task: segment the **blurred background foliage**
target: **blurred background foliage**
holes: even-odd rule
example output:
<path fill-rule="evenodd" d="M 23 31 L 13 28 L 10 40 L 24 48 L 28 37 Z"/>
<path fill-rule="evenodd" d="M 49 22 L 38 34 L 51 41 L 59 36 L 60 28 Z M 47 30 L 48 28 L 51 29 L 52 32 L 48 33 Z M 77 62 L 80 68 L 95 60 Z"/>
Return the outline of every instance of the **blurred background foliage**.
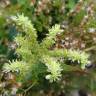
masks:
<path fill-rule="evenodd" d="M 11 26 L 7 21 L 10 16 L 15 15 L 19 13 L 23 13 L 31 19 L 33 24 L 36 29 L 38 33 L 38 41 L 41 42 L 48 32 L 48 30 L 52 25 L 56 24 L 60 24 L 62 29 L 64 30 L 64 33 L 59 37 L 58 38 L 56 42 L 55 47 L 60 48 L 74 49 L 78 49 L 83 50 L 87 52 L 92 55 L 90 57 L 91 61 L 89 66 L 87 66 L 87 74 L 80 72 L 72 72 L 68 74 L 65 73 L 64 80 L 66 81 L 62 82 L 67 84 L 62 87 L 62 83 L 61 82 L 61 86 L 57 85 L 57 89 L 59 89 L 61 95 L 57 95 L 60 96 L 64 96 L 65 90 L 67 93 L 71 90 L 75 90 L 79 89 L 84 90 L 85 94 L 86 92 L 86 91 L 91 93 L 91 91 L 93 95 L 91 96 L 96 96 L 95 91 L 96 93 L 96 78 L 95 74 L 96 70 L 96 14 L 96 1 L 94 0 L 0 0 L 0 66 L 2 66 L 5 62 L 8 62 L 8 60 L 11 60 L 19 57 L 17 55 L 15 52 L 15 44 L 13 41 L 13 40 L 17 33 L 14 27 Z M 50 94 L 47 96 L 54 96 L 58 93 L 54 93 L 53 90 L 55 90 L 54 87 L 52 87 L 53 89 L 50 88 L 51 91 L 47 90 L 44 94 Z M 42 87 L 39 95 L 44 96 L 42 90 L 45 88 L 42 84 Z M 33 90 L 32 93 L 33 94 L 35 89 L 31 89 Z M 51 85 L 45 85 L 48 87 Z M 68 95 L 71 96 L 76 96 L 74 95 Z M 12 81 L 11 83 L 14 85 L 14 84 Z M 31 92 L 27 93 L 29 94 L 30 93 L 31 95 Z M 11 80 L 7 81 L 10 82 L 10 81 Z M 1 76 L 2 78 L 2 73 Z M 54 95 L 51 94 L 56 94 Z M 18 96 L 20 95 L 15 95 Z M 79 95 L 82 96 L 84 95 Z"/>

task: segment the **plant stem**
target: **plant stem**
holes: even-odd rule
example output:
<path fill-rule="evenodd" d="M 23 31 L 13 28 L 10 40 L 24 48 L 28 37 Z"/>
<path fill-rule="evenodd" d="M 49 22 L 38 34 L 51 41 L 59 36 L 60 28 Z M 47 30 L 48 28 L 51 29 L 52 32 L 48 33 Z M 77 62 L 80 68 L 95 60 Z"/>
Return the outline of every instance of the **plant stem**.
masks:
<path fill-rule="evenodd" d="M 24 96 L 26 96 L 26 94 L 36 83 L 35 81 L 34 83 L 30 85 L 27 89 L 24 90 L 24 94 L 25 92 Z"/>
<path fill-rule="evenodd" d="M 95 51 L 96 49 L 96 45 L 94 46 L 93 46 L 89 48 L 84 49 L 85 52 L 86 50 L 86 52 L 94 49 Z"/>

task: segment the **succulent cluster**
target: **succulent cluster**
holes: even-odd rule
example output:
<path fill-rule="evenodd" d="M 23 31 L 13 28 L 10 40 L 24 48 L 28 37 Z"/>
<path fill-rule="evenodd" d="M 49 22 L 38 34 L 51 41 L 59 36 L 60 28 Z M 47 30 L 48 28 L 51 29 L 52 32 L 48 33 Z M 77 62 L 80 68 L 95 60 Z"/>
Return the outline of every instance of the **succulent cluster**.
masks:
<path fill-rule="evenodd" d="M 34 70 L 32 69 L 37 67 L 35 66 L 38 66 L 38 64 L 44 63 L 43 67 L 44 66 L 48 67 L 47 68 L 46 72 L 48 72 L 45 77 L 51 82 L 56 81 L 57 81 L 61 78 L 63 69 L 61 64 L 59 63 L 57 58 L 58 58 L 63 56 L 65 59 L 70 60 L 74 62 L 76 61 L 81 64 L 81 68 L 84 69 L 85 69 L 85 65 L 88 64 L 88 58 L 89 56 L 85 53 L 78 51 L 69 50 L 65 49 L 63 50 L 57 49 L 57 51 L 48 49 L 55 43 L 55 39 L 58 32 L 62 32 L 61 28 L 60 30 L 60 25 L 56 25 L 52 27 L 49 31 L 49 33 L 45 39 L 39 44 L 36 39 L 37 38 L 35 29 L 34 29 L 33 25 L 32 25 L 30 20 L 22 14 L 23 15 L 18 15 L 14 17 L 12 17 L 12 21 L 16 24 L 16 26 L 19 30 L 20 31 L 17 36 L 16 35 L 15 41 L 18 45 L 16 52 L 21 55 L 22 59 L 18 61 L 17 60 L 9 63 L 10 64 L 5 64 L 5 66 L 3 68 L 4 71 L 10 72 L 10 71 L 14 72 L 19 71 L 21 75 L 19 75 L 19 79 L 21 80 L 24 79 L 24 75 L 26 78 L 26 74 L 31 74 L 30 71 L 28 73 L 29 68 L 30 70 Z M 37 69 L 33 69 L 35 70 L 37 70 Z M 39 75 L 38 73 L 37 77 Z M 56 59 L 55 56 L 57 57 Z M 22 77 L 23 75 L 23 79 Z M 49 73 L 51 74 L 48 74 Z"/>
<path fill-rule="evenodd" d="M 41 96 L 46 96 L 45 94 L 48 93 L 48 95 L 55 93 L 58 96 L 57 93 L 61 95 L 66 92 L 70 92 L 68 91 L 75 88 L 80 90 L 82 87 L 86 89 L 90 88 L 90 90 L 94 90 L 96 82 L 95 74 L 96 62 L 96 15 L 95 17 L 96 11 L 96 6 L 95 8 L 96 0 L 1 0 L 0 3 L 0 40 L 0 49 L 1 49 L 0 53 L 6 54 L 8 56 L 4 56 L 4 59 L 0 56 L 1 61 L 0 62 L 3 67 L 3 74 L 6 78 L 0 75 L 0 95 L 9 95 L 10 94 L 15 95 L 19 93 L 26 93 L 28 94 L 23 96 L 29 96 L 28 93 L 34 96 L 33 92 L 35 88 L 41 92 L 39 93 L 44 95 Z M 8 22 L 5 25 L 5 17 L 7 17 Z M 12 15 L 18 13 L 20 13 L 15 16 Z M 6 48 L 8 47 L 8 50 L 4 49 Z M 92 62 L 88 61 L 92 59 Z M 4 67 L 3 65 L 4 61 L 5 62 Z M 12 42 L 13 38 L 15 40 Z M 88 57 L 90 53 L 90 58 Z M 20 83 L 22 85 L 19 85 L 19 81 Z M 37 88 L 38 84 L 40 86 Z M 47 87 L 47 92 L 45 91 Z M 5 8 L 5 10 L 1 9 Z M 6 58 L 9 60 L 5 60 Z M 56 91 L 59 90 L 59 92 Z M 41 95 L 36 95 L 39 96 Z"/>

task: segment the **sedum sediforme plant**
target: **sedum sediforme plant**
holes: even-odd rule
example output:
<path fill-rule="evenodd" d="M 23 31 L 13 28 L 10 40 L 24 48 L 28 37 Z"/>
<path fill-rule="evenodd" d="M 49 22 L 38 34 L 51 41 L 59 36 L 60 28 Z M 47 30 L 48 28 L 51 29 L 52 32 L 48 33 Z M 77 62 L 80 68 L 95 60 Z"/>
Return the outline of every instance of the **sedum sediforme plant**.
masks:
<path fill-rule="evenodd" d="M 72 65 L 73 64 L 78 65 L 79 67 L 79 69 L 84 70 L 86 65 L 88 64 L 89 60 L 89 55 L 84 52 L 76 50 L 66 49 L 50 49 L 55 42 L 56 38 L 57 35 L 63 32 L 60 28 L 60 25 L 57 24 L 55 25 L 50 29 L 49 28 L 49 32 L 46 37 L 46 38 L 43 39 L 41 43 L 38 43 L 37 38 L 37 34 L 35 29 L 33 25 L 29 19 L 28 17 L 24 16 L 24 14 L 19 14 L 16 16 L 11 17 L 11 20 L 13 24 L 15 24 L 16 27 L 18 31 L 18 33 L 14 40 L 16 42 L 17 46 L 16 53 L 21 56 L 21 59 L 19 60 L 14 61 L 14 59 L 11 63 L 11 60 L 9 63 L 5 64 L 3 68 L 4 72 L 9 72 L 18 73 L 17 76 L 17 81 L 28 82 L 26 81 L 38 82 L 40 78 L 45 79 L 46 79 L 50 81 L 51 83 L 60 80 L 62 77 L 64 71 L 70 71 L 70 66 L 74 69 Z M 72 61 L 70 63 L 66 62 L 68 61 Z"/>

